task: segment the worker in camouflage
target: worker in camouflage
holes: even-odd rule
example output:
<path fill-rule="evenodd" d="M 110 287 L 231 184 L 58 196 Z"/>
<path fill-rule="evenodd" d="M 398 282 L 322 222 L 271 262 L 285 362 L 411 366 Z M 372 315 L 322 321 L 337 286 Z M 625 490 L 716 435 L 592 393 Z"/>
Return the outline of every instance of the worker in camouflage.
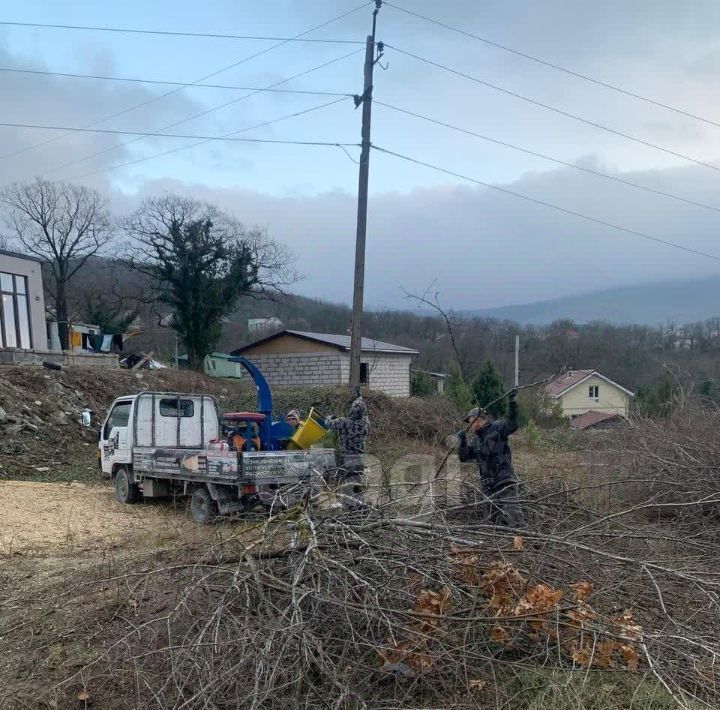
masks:
<path fill-rule="evenodd" d="M 509 436 L 517 430 L 519 425 L 519 413 L 517 401 L 517 390 L 512 390 L 508 396 L 509 404 L 508 418 L 493 421 L 486 411 L 477 407 L 470 411 L 465 420 L 473 437 L 469 443 L 465 430 L 458 434 L 458 454 L 460 461 L 464 462 L 473 460 L 477 461 L 479 474 L 483 489 L 490 502 L 490 518 L 493 523 L 513 527 L 523 527 L 524 521 L 518 493 L 518 480 L 513 467 Z"/>
<path fill-rule="evenodd" d="M 362 491 L 364 475 L 364 458 L 365 448 L 369 427 L 369 421 L 366 404 L 361 396 L 357 396 L 351 405 L 347 417 L 328 417 L 324 423 L 327 430 L 337 432 L 338 436 L 340 452 L 340 467 L 338 471 L 338 486 L 337 491 L 344 505 L 349 508 L 363 507 Z"/>
<path fill-rule="evenodd" d="M 327 429 L 338 433 L 341 455 L 364 454 L 369 424 L 367 409 L 363 399 L 360 395 L 353 401 L 347 417 L 329 417 L 324 421 Z"/>

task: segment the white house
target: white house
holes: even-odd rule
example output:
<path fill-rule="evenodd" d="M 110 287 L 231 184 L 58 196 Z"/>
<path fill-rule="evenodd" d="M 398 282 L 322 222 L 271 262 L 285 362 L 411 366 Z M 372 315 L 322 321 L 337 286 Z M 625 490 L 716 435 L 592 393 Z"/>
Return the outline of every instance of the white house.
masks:
<path fill-rule="evenodd" d="M 234 350 L 231 355 L 243 355 L 259 367 L 271 385 L 289 386 L 340 385 L 349 382 L 350 360 L 350 336 L 285 330 Z M 416 350 L 363 337 L 361 349 L 361 382 L 371 389 L 383 392 L 391 396 L 410 397 L 410 364 L 418 354 Z"/>
<path fill-rule="evenodd" d="M 558 403 L 564 416 L 572 418 L 591 412 L 600 412 L 627 417 L 634 393 L 595 370 L 570 370 L 547 383 L 544 393 L 552 400 Z"/>

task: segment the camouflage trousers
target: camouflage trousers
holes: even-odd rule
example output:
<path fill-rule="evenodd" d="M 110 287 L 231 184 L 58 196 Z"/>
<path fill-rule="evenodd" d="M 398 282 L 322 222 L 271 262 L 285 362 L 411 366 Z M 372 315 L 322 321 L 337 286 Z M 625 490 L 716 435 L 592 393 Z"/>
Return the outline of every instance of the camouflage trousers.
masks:
<path fill-rule="evenodd" d="M 524 517 L 519 497 L 518 484 L 508 484 L 493 492 L 487 492 L 488 499 L 486 504 L 489 510 L 489 518 L 491 523 L 496 525 L 519 528 L 524 526 Z"/>
<path fill-rule="evenodd" d="M 364 472 L 364 456 L 361 454 L 346 454 L 341 457 L 341 464 L 337 471 L 336 484 L 337 482 L 336 492 L 339 496 L 344 507 L 349 508 L 363 507 L 364 503 L 364 497 L 363 493 L 365 473 Z"/>

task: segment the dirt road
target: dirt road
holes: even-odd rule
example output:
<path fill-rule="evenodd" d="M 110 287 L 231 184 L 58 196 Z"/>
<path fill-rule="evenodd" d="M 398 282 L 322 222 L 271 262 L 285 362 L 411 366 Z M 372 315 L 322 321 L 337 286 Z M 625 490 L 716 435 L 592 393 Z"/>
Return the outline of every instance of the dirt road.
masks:
<path fill-rule="evenodd" d="M 121 504 L 115 500 L 114 493 L 109 485 L 95 485 L 2 481 L 0 485 L 0 500 L 2 504 L 2 518 L 0 522 L 0 555 L 44 553 L 59 551 L 73 552 L 141 538 L 148 544 L 160 544 L 165 540 L 176 538 L 193 527 L 182 504 L 174 506 L 166 501 L 128 505 Z"/>

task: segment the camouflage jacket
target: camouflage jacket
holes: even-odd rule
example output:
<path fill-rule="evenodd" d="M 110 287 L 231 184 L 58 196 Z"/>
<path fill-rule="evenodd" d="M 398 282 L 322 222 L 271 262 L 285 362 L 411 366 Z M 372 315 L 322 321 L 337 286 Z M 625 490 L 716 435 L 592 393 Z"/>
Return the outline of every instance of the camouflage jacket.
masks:
<path fill-rule="evenodd" d="M 505 486 L 518 482 L 512 463 L 512 454 L 509 443 L 508 436 L 518 429 L 518 405 L 513 397 L 509 403 L 509 415 L 507 419 L 489 422 L 469 440 L 462 438 L 458 449 L 459 460 L 463 462 L 477 460 L 480 478 L 487 493 L 492 493 Z"/>
<path fill-rule="evenodd" d="M 356 454 L 363 454 L 365 450 L 365 444 L 369 427 L 369 422 L 366 406 L 362 398 L 358 397 L 352 404 L 347 417 L 329 418 L 325 420 L 325 427 L 329 430 L 338 432 L 341 455 Z"/>

